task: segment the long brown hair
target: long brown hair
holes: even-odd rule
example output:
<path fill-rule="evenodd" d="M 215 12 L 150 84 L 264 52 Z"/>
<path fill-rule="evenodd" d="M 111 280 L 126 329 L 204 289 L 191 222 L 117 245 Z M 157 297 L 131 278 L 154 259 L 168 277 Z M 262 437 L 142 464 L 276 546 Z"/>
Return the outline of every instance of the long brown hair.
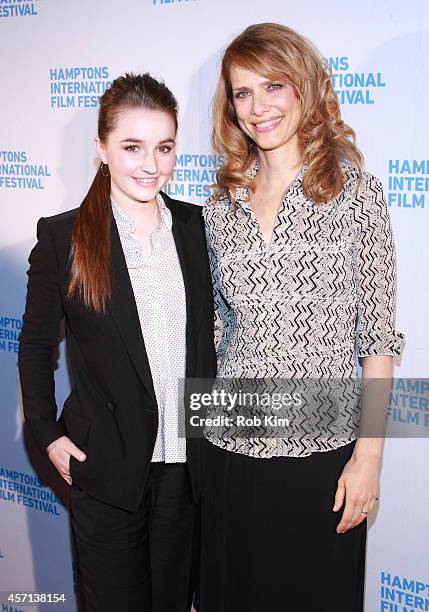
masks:
<path fill-rule="evenodd" d="M 235 112 L 230 77 L 230 71 L 232 64 L 256 72 L 271 80 L 279 80 L 293 85 L 301 104 L 301 116 L 297 131 L 302 162 L 308 165 L 303 180 L 303 191 L 316 203 L 326 202 L 340 192 L 344 183 L 341 162 L 346 161 L 360 169 L 364 160 L 355 143 L 355 133 L 341 118 L 340 109 L 329 71 L 319 53 L 309 41 L 288 27 L 273 23 L 263 23 L 249 26 L 227 47 L 223 57 L 221 71 L 212 106 L 213 129 L 212 134 L 212 143 L 214 150 L 225 158 L 225 165 L 219 168 L 216 175 L 215 198 L 226 192 L 234 204 L 235 188 L 248 187 L 252 193 L 255 189 L 255 181 L 245 172 L 257 156 L 256 147 L 249 137 L 240 129 Z"/>
<path fill-rule="evenodd" d="M 104 311 L 107 300 L 110 296 L 110 231 L 111 217 L 110 194 L 110 176 L 106 165 L 101 164 L 89 189 L 78 211 L 71 235 L 71 265 L 68 298 L 78 293 L 86 306 L 100 312 Z M 98 137 L 102 143 L 106 143 L 109 134 L 114 130 L 118 116 L 122 111 L 132 108 L 145 108 L 167 112 L 173 117 L 177 131 L 177 102 L 172 93 L 163 82 L 158 81 L 147 73 L 141 75 L 127 74 L 115 79 L 100 99 L 98 117 Z"/>

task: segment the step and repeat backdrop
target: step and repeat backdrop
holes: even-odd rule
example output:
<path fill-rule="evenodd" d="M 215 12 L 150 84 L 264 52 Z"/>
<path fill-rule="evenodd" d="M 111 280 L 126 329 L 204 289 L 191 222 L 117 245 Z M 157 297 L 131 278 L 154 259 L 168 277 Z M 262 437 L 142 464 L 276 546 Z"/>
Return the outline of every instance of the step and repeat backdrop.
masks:
<path fill-rule="evenodd" d="M 0 0 L 1 63 L 0 222 L 0 589 L 65 594 L 66 601 L 56 605 L 65 612 L 75 612 L 75 574 L 67 510 L 67 490 L 45 457 L 38 454 L 24 428 L 17 365 L 17 350 L 25 299 L 27 258 L 35 242 L 36 220 L 78 206 L 96 171 L 95 139 L 98 98 L 112 80 L 127 71 L 148 72 L 164 79 L 180 103 L 179 149 L 173 178 L 166 190 L 173 197 L 203 204 L 209 192 L 218 160 L 211 150 L 209 106 L 217 78 L 221 54 L 227 43 L 247 25 L 265 21 L 282 22 L 310 38 L 320 49 L 332 69 L 332 76 L 345 119 L 356 130 L 367 168 L 383 181 L 396 239 L 398 262 L 398 329 L 405 333 L 407 342 L 402 361 L 397 367 L 390 419 L 396 426 L 397 437 L 386 441 L 379 507 L 370 524 L 368 550 L 366 612 L 410 612 L 429 609 L 429 439 L 429 408 L 427 384 L 406 379 L 428 376 L 429 248 L 429 140 L 428 111 L 429 5 L 427 0 L 398 0 L 345 3 L 341 0 L 233 0 L 28 0 Z M 55 356 L 58 410 L 69 392 L 64 342 Z M 8 612 L 39 609 L 12 601 L 0 604 Z M 285 611 L 287 607 L 287 579 L 285 575 Z M 273 568 L 273 580 L 282 569 Z M 306 611 L 304 592 L 301 610 Z"/>

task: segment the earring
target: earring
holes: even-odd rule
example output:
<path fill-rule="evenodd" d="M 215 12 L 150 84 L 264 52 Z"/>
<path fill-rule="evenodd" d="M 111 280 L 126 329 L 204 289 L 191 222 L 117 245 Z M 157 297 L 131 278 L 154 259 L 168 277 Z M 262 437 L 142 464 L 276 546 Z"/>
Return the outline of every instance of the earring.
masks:
<path fill-rule="evenodd" d="M 110 175 L 108 165 L 101 162 L 100 167 L 100 171 L 102 175 L 102 176 L 107 177 Z"/>

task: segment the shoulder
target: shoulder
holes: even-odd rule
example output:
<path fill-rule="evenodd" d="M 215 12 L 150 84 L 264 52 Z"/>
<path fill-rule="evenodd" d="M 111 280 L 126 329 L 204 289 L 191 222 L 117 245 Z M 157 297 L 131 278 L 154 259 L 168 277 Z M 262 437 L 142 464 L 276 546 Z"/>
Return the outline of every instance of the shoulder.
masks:
<path fill-rule="evenodd" d="M 348 197 L 351 206 L 358 209 L 362 212 L 366 209 L 371 208 L 386 208 L 386 203 L 384 197 L 383 185 L 380 179 L 368 171 L 362 171 L 353 166 L 343 163 L 341 166 L 344 178 L 344 183 L 342 192 Z"/>
<path fill-rule="evenodd" d="M 387 204 L 385 200 L 383 186 L 381 180 L 370 172 L 364 171 L 361 175 L 357 185 L 355 201 L 357 205 L 363 213 L 376 213 L 378 214 L 384 210 L 387 210 Z"/>
<path fill-rule="evenodd" d="M 365 231 L 379 227 L 386 227 L 390 224 L 389 217 L 389 212 L 385 197 L 382 183 L 380 179 L 369 171 L 360 171 L 355 168 L 346 168 L 346 179 L 344 187 L 347 191 L 349 206 L 354 222 L 359 230 Z"/>
<path fill-rule="evenodd" d="M 376 201 L 384 201 L 383 186 L 381 180 L 370 172 L 365 171 L 362 174 L 360 189 L 362 193 Z"/>
<path fill-rule="evenodd" d="M 342 162 L 341 168 L 344 178 L 344 185 L 343 189 L 345 190 L 354 192 L 357 197 L 373 192 L 375 194 L 382 193 L 383 189 L 381 181 L 373 174 L 367 171 L 361 171 L 356 167 Z"/>
<path fill-rule="evenodd" d="M 78 208 L 47 217 L 42 217 L 38 220 L 36 232 L 38 244 L 41 249 L 53 249 L 57 254 L 65 252 L 67 258 L 70 250 L 71 235 Z"/>
<path fill-rule="evenodd" d="M 43 217 L 39 219 L 38 226 L 44 226 L 54 233 L 70 230 L 74 223 L 79 207 L 74 209 L 70 210 L 47 217 Z"/>
<path fill-rule="evenodd" d="M 203 208 L 203 218 L 207 226 L 209 224 L 217 218 L 225 216 L 228 212 L 232 210 L 232 205 L 227 194 L 224 191 L 220 196 L 214 194 L 209 197 L 206 202 Z"/>
<path fill-rule="evenodd" d="M 70 223 L 73 223 L 76 217 L 77 211 L 78 213 L 79 207 L 73 209 L 59 213 L 55 215 L 47 217 L 42 217 L 46 222 L 51 225 L 58 225 Z"/>

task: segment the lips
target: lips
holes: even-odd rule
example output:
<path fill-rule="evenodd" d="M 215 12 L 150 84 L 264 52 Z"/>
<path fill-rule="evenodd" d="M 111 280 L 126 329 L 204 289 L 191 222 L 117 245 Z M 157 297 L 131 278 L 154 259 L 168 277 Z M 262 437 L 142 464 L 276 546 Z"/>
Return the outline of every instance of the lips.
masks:
<path fill-rule="evenodd" d="M 253 124 L 256 131 L 261 132 L 266 132 L 275 129 L 282 119 L 282 117 L 278 117 L 268 120 L 267 120 Z"/>
<path fill-rule="evenodd" d="M 134 181 L 141 187 L 146 188 L 151 188 L 157 185 L 158 177 L 153 178 L 153 177 L 149 178 L 145 178 L 133 177 Z"/>

